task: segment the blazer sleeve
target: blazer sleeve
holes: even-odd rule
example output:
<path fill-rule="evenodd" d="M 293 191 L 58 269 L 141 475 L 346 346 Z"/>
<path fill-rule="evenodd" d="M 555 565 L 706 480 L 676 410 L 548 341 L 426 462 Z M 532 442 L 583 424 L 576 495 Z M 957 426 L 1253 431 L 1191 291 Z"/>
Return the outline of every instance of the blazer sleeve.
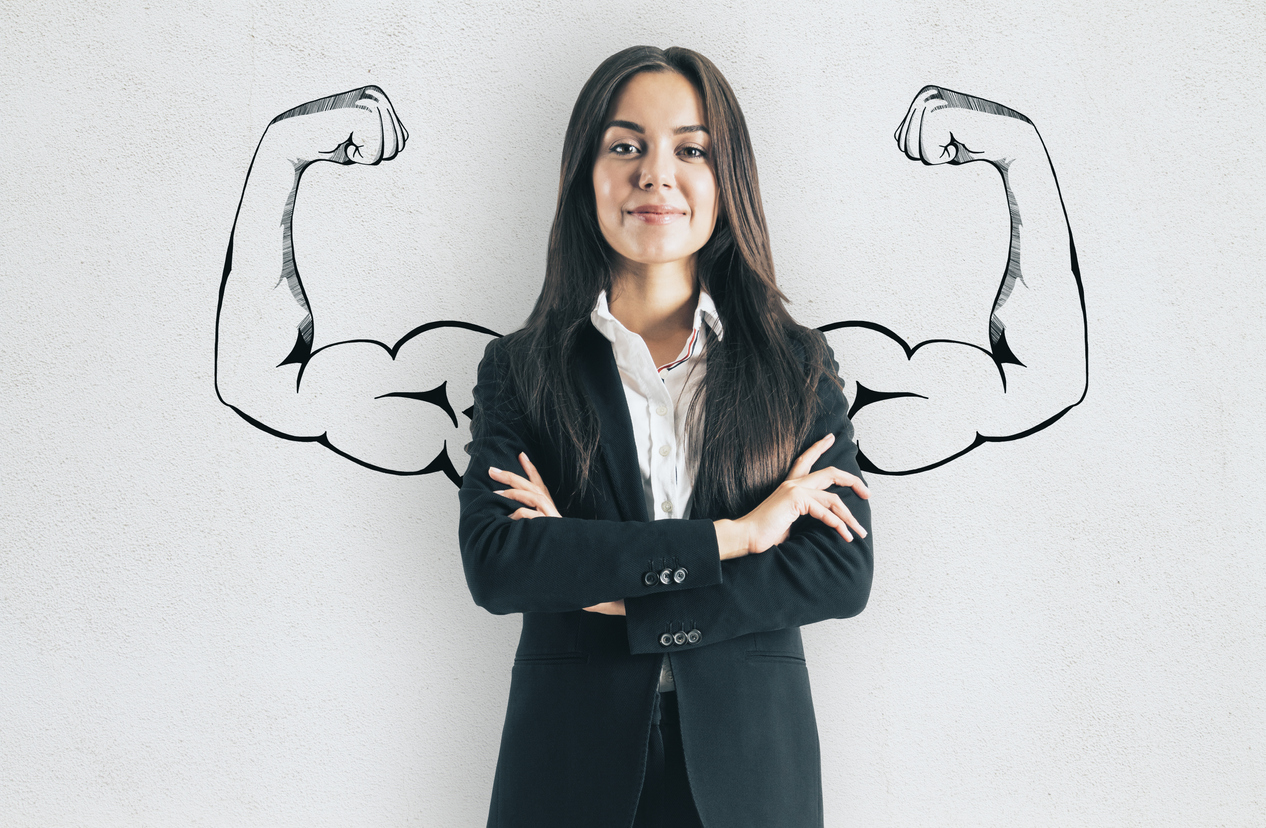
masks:
<path fill-rule="evenodd" d="M 673 651 L 697 647 L 751 633 L 801 626 L 830 618 L 852 617 L 862 611 L 868 600 L 872 580 L 873 554 L 870 505 L 852 490 L 833 486 L 827 490 L 836 493 L 868 533 L 849 542 L 819 520 L 805 515 L 793 524 L 787 541 L 763 552 L 721 562 L 722 582 L 681 591 L 625 597 L 629 646 L 632 653 L 659 652 L 670 646 Z M 824 375 L 818 386 L 819 413 L 802 449 L 831 432 L 837 439 L 814 466 L 814 470 L 831 466 L 861 477 L 853 433 L 842 391 L 830 377 Z M 670 640 L 672 632 L 698 632 L 683 643 Z"/>
<path fill-rule="evenodd" d="M 655 582 L 654 590 L 661 593 L 721 582 L 721 570 L 715 530 L 711 520 L 616 521 L 571 517 L 513 520 L 508 516 L 521 505 L 496 493 L 502 486 L 487 475 L 490 466 L 523 473 L 517 456 L 522 451 L 535 460 L 556 449 L 533 442 L 525 413 L 507 381 L 504 339 L 491 341 L 479 366 L 471 428 L 470 461 L 460 489 L 459 541 L 467 583 L 476 604 L 496 614 L 523 612 L 565 612 L 647 591 L 648 560 L 671 561 L 690 572 L 689 584 Z"/>

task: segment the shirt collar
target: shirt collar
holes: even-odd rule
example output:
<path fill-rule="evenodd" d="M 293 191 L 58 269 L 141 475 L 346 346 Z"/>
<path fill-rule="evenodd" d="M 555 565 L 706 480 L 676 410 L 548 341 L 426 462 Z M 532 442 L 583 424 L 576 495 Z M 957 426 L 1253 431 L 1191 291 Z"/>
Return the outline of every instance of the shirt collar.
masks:
<path fill-rule="evenodd" d="M 610 341 L 615 342 L 620 333 L 631 334 L 623 324 L 611 314 L 608 302 L 607 293 L 604 289 L 599 295 L 590 316 L 590 321 L 599 332 Z M 715 305 L 709 294 L 701 289 L 697 305 L 694 314 L 692 328 L 697 331 L 701 325 L 701 321 L 707 324 L 719 339 L 723 336 L 723 327 Z"/>

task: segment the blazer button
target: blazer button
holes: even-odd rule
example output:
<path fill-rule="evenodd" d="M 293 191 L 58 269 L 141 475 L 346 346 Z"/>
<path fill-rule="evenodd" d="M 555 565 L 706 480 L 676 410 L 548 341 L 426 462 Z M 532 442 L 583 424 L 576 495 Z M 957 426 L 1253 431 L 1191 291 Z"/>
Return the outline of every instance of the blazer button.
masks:
<path fill-rule="evenodd" d="M 686 633 L 680 631 L 673 635 L 672 639 L 675 644 L 680 645 L 686 643 L 687 639 Z"/>
<path fill-rule="evenodd" d="M 672 645 L 674 641 L 674 636 L 668 633 L 662 634 L 659 640 L 662 646 L 666 647 Z"/>
<path fill-rule="evenodd" d="M 686 636 L 688 643 L 693 644 L 698 643 L 701 638 L 701 634 L 696 628 L 687 633 Z"/>
<path fill-rule="evenodd" d="M 672 571 L 668 569 L 664 569 L 658 574 L 658 578 L 661 583 L 665 585 L 669 584 L 673 575 Z"/>
<path fill-rule="evenodd" d="M 673 579 L 675 583 L 679 584 L 683 583 L 687 575 L 687 570 L 684 568 L 678 568 L 673 574 Z"/>
<path fill-rule="evenodd" d="M 647 586 L 651 586 L 655 584 L 658 579 L 658 574 L 652 571 L 648 571 L 644 576 L 644 582 Z"/>

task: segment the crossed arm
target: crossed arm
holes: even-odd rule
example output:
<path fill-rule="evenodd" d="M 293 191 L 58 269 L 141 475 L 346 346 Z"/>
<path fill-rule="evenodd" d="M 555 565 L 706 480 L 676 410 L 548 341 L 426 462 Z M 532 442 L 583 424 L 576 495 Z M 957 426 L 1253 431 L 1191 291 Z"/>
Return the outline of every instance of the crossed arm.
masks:
<path fill-rule="evenodd" d="M 487 474 L 488 468 L 518 469 L 521 455 L 544 457 L 553 449 L 532 442 L 524 417 L 504 387 L 494 344 L 481 365 L 475 400 L 470 469 L 462 482 L 459 536 L 468 585 L 477 604 L 495 613 L 572 611 L 621 601 L 628 624 L 630 649 L 635 653 L 663 651 L 659 636 L 671 631 L 696 628 L 703 636 L 685 646 L 698 646 L 754 632 L 804 625 L 828 618 L 849 617 L 863 610 L 869 594 L 873 564 L 869 511 L 843 395 L 828 378 L 819 383 L 820 413 L 803 448 L 813 470 L 792 469 L 808 492 L 786 484 L 748 515 L 734 522 L 705 519 L 676 519 L 645 522 L 519 514 L 521 500 L 502 495 L 509 478 Z M 758 530 L 739 533 L 750 542 L 750 553 L 729 557 L 723 525 L 751 520 Z M 649 562 L 689 572 L 685 581 L 648 584 L 644 579 Z M 816 514 L 806 506 L 815 491 L 837 507 Z"/>

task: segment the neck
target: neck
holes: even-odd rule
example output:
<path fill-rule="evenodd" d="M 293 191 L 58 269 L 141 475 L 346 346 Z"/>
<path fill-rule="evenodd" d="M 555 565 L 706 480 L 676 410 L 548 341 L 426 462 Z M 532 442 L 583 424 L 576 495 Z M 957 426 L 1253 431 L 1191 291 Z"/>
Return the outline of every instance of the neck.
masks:
<path fill-rule="evenodd" d="M 644 337 L 657 338 L 692 328 L 694 312 L 698 302 L 699 286 L 694 277 L 693 258 L 689 261 L 658 264 L 638 264 L 624 267 L 614 275 L 609 305 L 612 315 L 630 331 Z"/>

